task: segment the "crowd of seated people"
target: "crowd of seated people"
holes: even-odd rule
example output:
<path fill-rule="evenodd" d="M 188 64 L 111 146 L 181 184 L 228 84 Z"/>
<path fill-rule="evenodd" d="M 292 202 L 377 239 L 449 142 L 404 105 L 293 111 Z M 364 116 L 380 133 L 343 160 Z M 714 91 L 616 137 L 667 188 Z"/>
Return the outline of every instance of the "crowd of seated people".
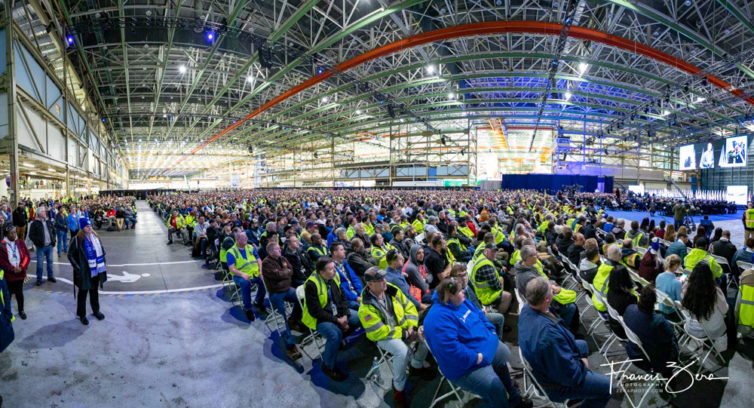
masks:
<path fill-rule="evenodd" d="M 709 324 L 715 336 L 730 335 L 734 328 L 717 323 L 723 309 L 714 305 L 717 293 L 699 290 L 701 282 L 722 285 L 720 273 L 701 238 L 690 249 L 687 231 L 651 221 L 627 224 L 606 214 L 595 195 L 563 194 L 549 195 L 531 191 L 266 190 L 181 193 L 149 196 L 149 205 L 165 220 L 171 244 L 175 235 L 207 261 L 217 262 L 240 288 L 244 312 L 250 322 L 267 314 L 264 298 L 285 318 L 285 346 L 289 359 L 301 358 L 292 332 L 317 331 L 326 341 L 321 364 L 322 373 L 339 382 L 348 376 L 339 352 L 345 337 L 364 330 L 367 339 L 394 356 L 393 385 L 395 406 L 408 406 L 407 380 L 423 381 L 428 375 L 426 355 L 432 353 L 441 373 L 453 384 L 499 405 L 528 406 L 531 402 L 520 395 L 507 370 L 511 350 L 500 340 L 513 329 L 506 318 L 527 303 L 522 312 L 532 319 L 518 319 L 518 338 L 527 340 L 521 347 L 538 380 L 556 388 L 547 388 L 550 399 L 583 399 L 586 406 L 604 406 L 611 395 L 604 376 L 592 370 L 585 359 L 591 352 L 580 340 L 580 318 L 576 301 L 580 288 L 566 282 L 572 274 L 593 285 L 594 306 L 607 317 L 607 304 L 618 311 L 639 337 L 665 328 L 666 309 L 654 314 L 650 306 L 656 303 L 649 292 L 665 288 L 688 308 L 698 325 Z M 673 350 L 673 338 L 656 338 L 657 346 Z M 539 337 L 545 328 L 558 341 L 542 342 Z M 303 285 L 303 299 L 299 309 L 293 293 Z M 683 285 L 679 277 L 683 268 L 693 271 Z M 636 283 L 633 272 L 643 277 L 649 285 Z M 294 306 L 287 315 L 286 301 Z"/>

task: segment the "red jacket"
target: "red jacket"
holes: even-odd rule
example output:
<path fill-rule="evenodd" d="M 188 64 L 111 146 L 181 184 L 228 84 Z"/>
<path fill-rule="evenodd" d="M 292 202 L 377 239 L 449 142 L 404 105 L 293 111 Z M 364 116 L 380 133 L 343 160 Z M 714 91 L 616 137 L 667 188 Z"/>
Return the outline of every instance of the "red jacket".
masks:
<path fill-rule="evenodd" d="M 10 282 L 22 280 L 26 279 L 26 273 L 30 260 L 30 255 L 28 249 L 25 244 L 24 240 L 18 238 L 15 242 L 18 247 L 20 258 L 19 267 L 23 270 L 19 273 L 14 273 L 14 267 L 10 264 L 6 243 L 0 243 L 0 266 L 5 272 L 5 279 Z"/>

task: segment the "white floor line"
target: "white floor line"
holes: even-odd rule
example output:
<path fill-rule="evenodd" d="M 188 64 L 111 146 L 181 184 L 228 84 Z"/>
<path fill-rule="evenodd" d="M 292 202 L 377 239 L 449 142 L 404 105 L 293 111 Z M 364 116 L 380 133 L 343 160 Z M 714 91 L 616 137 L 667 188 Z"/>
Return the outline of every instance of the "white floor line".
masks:
<path fill-rule="evenodd" d="M 185 288 L 162 290 L 134 291 L 100 291 L 98 293 L 107 295 L 111 294 L 116 295 L 132 295 L 155 294 L 160 294 L 180 292 L 209 289 L 222 287 L 222 284 L 214 284 L 205 286 Z M 58 277 L 57 280 L 68 284 L 73 286 L 73 282 L 69 280 L 64 278 Z"/>

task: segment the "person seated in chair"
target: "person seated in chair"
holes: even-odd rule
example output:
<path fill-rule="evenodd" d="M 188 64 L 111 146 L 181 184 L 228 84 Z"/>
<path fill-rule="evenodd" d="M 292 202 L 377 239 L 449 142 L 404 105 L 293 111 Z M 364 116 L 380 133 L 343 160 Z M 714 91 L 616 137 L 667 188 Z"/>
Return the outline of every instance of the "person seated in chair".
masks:
<path fill-rule="evenodd" d="M 419 338 L 419 319 L 417 310 L 398 287 L 386 282 L 386 272 L 376 267 L 372 267 L 364 273 L 366 285 L 361 294 L 358 312 L 359 319 L 368 339 L 376 343 L 377 347 L 393 355 L 392 367 L 393 377 L 394 402 L 396 407 L 409 407 L 405 393 L 406 375 L 406 367 L 410 361 L 412 374 L 420 374 L 424 376 L 429 376 L 424 364 L 428 351 L 423 342 L 419 341 L 416 352 L 411 353 L 410 343 L 416 342 Z"/>
<path fill-rule="evenodd" d="M 483 311 L 477 308 L 465 298 L 463 284 L 458 278 L 450 277 L 441 280 L 433 297 L 433 305 L 428 312 L 424 322 L 424 335 L 442 374 L 454 385 L 480 396 L 487 405 L 494 407 L 532 407 L 531 401 L 523 399 L 515 386 L 508 370 L 507 363 L 510 359 L 510 351 L 506 345 L 500 341 L 494 327 L 487 319 Z"/>
<path fill-rule="evenodd" d="M 336 367 L 337 356 L 345 333 L 348 333 L 361 326 L 357 312 L 349 308 L 340 283 L 333 260 L 328 257 L 320 257 L 315 266 L 315 270 L 304 284 L 305 298 L 302 306 L 303 312 L 302 322 L 312 330 L 315 330 L 326 339 L 325 349 L 322 355 L 321 370 L 329 377 L 335 381 L 344 381 L 348 376 Z"/>
<path fill-rule="evenodd" d="M 642 288 L 638 304 L 631 304 L 624 310 L 623 319 L 625 324 L 640 340 L 644 349 L 649 356 L 650 361 L 647 361 L 638 345 L 630 341 L 626 345 L 627 356 L 631 359 L 638 359 L 642 360 L 634 364 L 647 371 L 651 370 L 660 373 L 666 378 L 670 378 L 673 371 L 666 363 L 678 361 L 679 348 L 675 338 L 673 326 L 660 313 L 656 313 L 654 309 L 657 298 L 654 286 L 649 285 Z"/>
<path fill-rule="evenodd" d="M 529 281 L 526 287 L 526 295 L 527 303 L 521 311 L 518 323 L 518 337 L 522 355 L 530 365 L 534 376 L 546 392 L 550 400 L 557 402 L 563 402 L 568 399 L 578 399 L 583 400 L 581 407 L 593 408 L 606 406 L 611 397 L 611 383 L 609 377 L 590 370 L 587 358 L 589 352 L 587 343 L 583 340 L 577 340 L 564 324 L 562 320 L 549 311 L 553 296 L 550 282 L 545 277 L 539 277 Z"/>

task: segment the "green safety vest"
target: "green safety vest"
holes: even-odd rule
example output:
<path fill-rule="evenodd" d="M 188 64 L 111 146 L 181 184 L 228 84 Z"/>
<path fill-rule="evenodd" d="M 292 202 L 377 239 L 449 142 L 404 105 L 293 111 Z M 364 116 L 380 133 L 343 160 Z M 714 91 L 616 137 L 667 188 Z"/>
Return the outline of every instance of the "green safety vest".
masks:
<path fill-rule="evenodd" d="M 234 247 L 235 246 L 235 242 L 231 236 L 227 236 L 223 241 L 220 246 L 219 258 L 222 263 L 227 263 L 227 251 L 223 246 L 222 244 L 227 240 L 229 240 L 234 243 Z"/>
<path fill-rule="evenodd" d="M 633 247 L 635 248 L 642 247 L 640 244 L 640 242 L 644 235 L 642 232 L 640 232 L 632 239 Z"/>
<path fill-rule="evenodd" d="M 478 257 L 483 256 L 483 253 L 486 247 L 486 244 L 483 240 L 477 247 L 473 255 L 472 259 L 475 263 L 478 258 Z"/>
<path fill-rule="evenodd" d="M 415 219 L 412 223 L 412 227 L 413 226 L 416 233 L 419 234 L 423 233 L 424 231 L 424 225 L 419 219 Z"/>
<path fill-rule="evenodd" d="M 609 265 L 606 263 L 602 263 L 598 268 L 598 270 L 594 278 L 593 283 L 595 289 L 601 293 L 606 300 L 609 287 L 609 276 L 614 267 L 613 265 Z M 592 294 L 592 300 L 594 305 L 597 310 L 602 312 L 606 312 L 607 310 L 606 306 L 601 302 L 597 298 L 596 294 Z"/>
<path fill-rule="evenodd" d="M 454 238 L 450 238 L 447 240 L 447 244 L 448 248 L 451 244 L 456 244 L 461 252 L 465 252 L 467 249 L 467 247 L 461 243 L 457 237 L 452 237 Z"/>
<path fill-rule="evenodd" d="M 738 288 L 741 296 L 740 301 L 740 307 L 738 313 L 738 324 L 754 328 L 754 286 L 742 285 Z"/>
<path fill-rule="evenodd" d="M 353 226 L 349 226 L 347 229 L 346 234 L 348 239 L 351 240 L 355 235 L 355 230 Z"/>
<path fill-rule="evenodd" d="M 465 226 L 459 228 L 459 232 L 463 233 L 464 235 L 470 239 L 472 239 L 474 238 L 474 234 L 472 230 L 469 227 Z"/>
<path fill-rule="evenodd" d="M 489 305 L 499 298 L 502 292 L 502 289 L 494 290 L 490 288 L 489 282 L 483 281 L 477 281 L 476 276 L 478 270 L 482 267 L 487 265 L 496 270 L 494 265 L 490 260 L 485 257 L 481 257 L 477 262 L 475 262 L 472 270 L 471 279 L 472 286 L 480 302 L 484 305 Z"/>
<path fill-rule="evenodd" d="M 372 295 L 363 295 L 358 312 L 359 319 L 365 331 L 368 339 L 375 342 L 385 339 L 391 339 L 402 338 L 403 331 L 411 327 L 418 327 L 418 314 L 416 308 L 407 298 L 399 288 L 390 283 L 387 283 L 388 288 L 383 296 L 390 296 L 392 308 L 392 313 L 395 319 L 396 325 L 391 327 L 388 323 L 385 312 Z M 367 298 L 368 303 L 365 303 L 365 298 Z"/>
<path fill-rule="evenodd" d="M 747 209 L 745 213 L 745 220 L 746 218 L 745 227 L 747 229 L 754 229 L 754 208 L 750 209 Z"/>
<path fill-rule="evenodd" d="M 689 271 L 692 271 L 696 264 L 703 260 L 707 262 L 710 268 L 713 273 L 714 278 L 719 278 L 722 276 L 723 272 L 722 268 L 712 256 L 708 252 L 698 248 L 694 248 L 689 252 L 684 259 L 684 268 Z"/>
<path fill-rule="evenodd" d="M 491 231 L 495 236 L 495 244 L 498 245 L 504 241 L 505 237 L 502 227 L 492 227 Z"/>
<path fill-rule="evenodd" d="M 373 224 L 369 223 L 362 223 L 363 226 L 366 234 L 368 236 L 370 236 L 374 234 L 374 228 Z"/>
<path fill-rule="evenodd" d="M 235 258 L 235 268 L 248 275 L 253 279 L 259 276 L 259 264 L 253 253 L 253 247 L 249 246 L 245 247 L 246 258 L 243 257 L 238 247 L 235 244 L 229 251 Z"/>
<path fill-rule="evenodd" d="M 309 252 L 311 251 L 315 252 L 321 256 L 327 256 L 327 250 L 325 247 L 321 246 L 319 247 L 311 246 L 307 248 L 307 252 Z"/>
<path fill-rule="evenodd" d="M 318 298 L 321 308 L 324 309 L 327 304 L 328 296 L 327 286 L 325 284 L 325 280 L 317 272 L 313 272 L 304 284 L 304 287 L 310 281 L 314 283 L 317 289 Z M 307 304 L 305 298 L 302 302 L 302 323 L 314 331 L 316 328 L 317 320 L 309 314 Z M 336 271 L 334 278 L 338 288 L 340 288 L 340 280 L 339 275 Z"/>

